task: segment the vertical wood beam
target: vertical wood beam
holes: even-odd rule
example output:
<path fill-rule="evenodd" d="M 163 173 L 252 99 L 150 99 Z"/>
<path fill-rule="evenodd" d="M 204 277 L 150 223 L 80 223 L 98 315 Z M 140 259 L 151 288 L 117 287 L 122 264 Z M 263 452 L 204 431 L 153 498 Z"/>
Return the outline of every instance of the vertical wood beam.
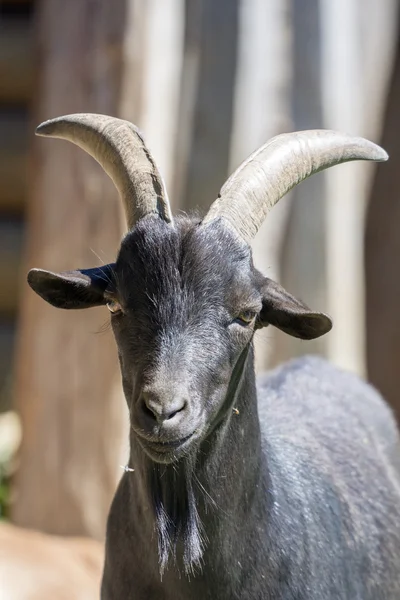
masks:
<path fill-rule="evenodd" d="M 31 291 L 23 289 L 16 371 L 16 399 L 23 426 L 23 439 L 19 469 L 15 483 L 14 521 L 21 525 L 59 534 L 84 534 L 102 538 L 109 506 L 118 479 L 124 411 L 116 353 L 111 331 L 103 329 L 108 317 L 106 308 L 65 312 L 47 305 Z M 71 144 L 56 140 L 32 139 L 32 152 L 26 252 L 26 269 L 35 266 L 57 271 L 97 265 L 114 259 L 124 226 L 119 201 L 111 182 L 93 159 Z M 124 73 L 123 42 L 126 31 L 126 0 L 85 0 L 66 2 L 59 0 L 44 0 L 39 6 L 37 33 L 39 76 L 33 122 L 38 123 L 49 118 L 74 112 L 95 112 L 118 115 L 120 110 L 121 86 Z"/>
<path fill-rule="evenodd" d="M 383 146 L 389 152 L 390 162 L 378 166 L 374 180 L 366 220 L 365 247 L 366 298 L 367 362 L 369 379 L 378 388 L 394 409 L 400 421 L 400 374 L 399 370 L 400 360 L 400 283 L 399 272 L 400 250 L 400 238 L 398 227 L 400 220 L 399 181 L 400 145 L 398 132 L 400 125 L 399 105 L 400 101 L 400 35 L 397 41 L 395 65 L 390 86 L 381 141 Z"/>
<path fill-rule="evenodd" d="M 291 44 L 290 2 L 286 0 L 241 0 L 239 8 L 238 48 L 237 70 L 235 80 L 233 116 L 229 168 L 230 173 L 256 149 L 276 134 L 281 133 L 290 129 L 290 90 L 292 73 L 290 56 Z M 290 204 L 289 198 L 285 198 L 271 213 L 261 228 L 252 245 L 255 265 L 268 276 L 279 279 L 279 257 L 284 227 Z M 271 364 L 275 350 L 275 332 L 271 328 L 256 335 L 256 366 L 258 370 L 263 370 Z"/>

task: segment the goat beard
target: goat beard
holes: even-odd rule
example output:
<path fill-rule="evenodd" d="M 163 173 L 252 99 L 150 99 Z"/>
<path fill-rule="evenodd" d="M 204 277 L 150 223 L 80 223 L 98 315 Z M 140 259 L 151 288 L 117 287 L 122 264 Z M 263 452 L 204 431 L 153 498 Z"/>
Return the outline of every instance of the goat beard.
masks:
<path fill-rule="evenodd" d="M 158 548 L 160 575 L 162 576 L 171 560 L 174 564 L 183 564 L 184 571 L 188 576 L 193 575 L 202 568 L 202 560 L 205 543 L 205 536 L 199 513 L 194 488 L 195 476 L 196 452 L 185 457 L 176 463 L 168 466 L 155 464 L 150 473 L 150 489 L 152 493 L 152 501 L 155 515 L 158 540 Z"/>

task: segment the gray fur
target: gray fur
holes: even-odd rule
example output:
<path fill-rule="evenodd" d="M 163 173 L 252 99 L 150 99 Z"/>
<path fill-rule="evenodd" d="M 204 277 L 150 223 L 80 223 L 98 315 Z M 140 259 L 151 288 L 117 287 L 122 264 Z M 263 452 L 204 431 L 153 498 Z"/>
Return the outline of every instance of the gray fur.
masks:
<path fill-rule="evenodd" d="M 198 474 L 206 478 L 214 501 L 214 520 L 206 516 L 208 541 L 202 570 L 193 577 L 186 577 L 175 568 L 167 571 L 161 582 L 157 572 L 157 558 L 151 543 L 151 530 L 143 527 L 142 514 L 134 508 L 138 492 L 134 478 L 124 475 L 111 515 L 108 543 L 116 552 L 106 565 L 104 599 L 217 600 L 396 600 L 400 597 L 400 536 L 399 439 L 392 414 L 375 390 L 352 375 L 339 370 L 320 358 L 306 357 L 292 362 L 259 379 L 258 388 L 264 470 L 251 489 L 243 490 L 238 479 L 232 476 L 238 467 L 245 474 L 250 467 L 249 445 L 239 425 L 234 452 L 231 447 L 221 461 L 220 471 Z M 114 572 L 126 574 L 126 582 L 114 576 Z M 122 513 L 121 506 L 134 513 Z M 132 580 L 132 591 L 125 585 Z"/>
<path fill-rule="evenodd" d="M 54 306 L 64 308 L 83 308 L 117 301 L 122 307 L 110 317 L 118 348 L 124 390 L 130 413 L 130 471 L 123 476 L 112 505 L 108 522 L 105 564 L 101 598 L 107 600 L 400 600 L 400 538 L 399 437 L 391 412 L 377 392 L 361 380 L 314 357 L 294 361 L 255 381 L 252 337 L 257 329 L 271 325 L 305 340 L 327 333 L 332 325 L 328 316 L 311 310 L 253 267 L 250 250 L 219 220 L 202 227 L 197 219 L 178 218 L 174 229 L 159 219 L 143 219 L 123 240 L 116 264 L 58 274 L 40 270 L 30 271 L 29 282 L 35 291 Z M 249 311 L 255 318 L 243 321 Z"/>

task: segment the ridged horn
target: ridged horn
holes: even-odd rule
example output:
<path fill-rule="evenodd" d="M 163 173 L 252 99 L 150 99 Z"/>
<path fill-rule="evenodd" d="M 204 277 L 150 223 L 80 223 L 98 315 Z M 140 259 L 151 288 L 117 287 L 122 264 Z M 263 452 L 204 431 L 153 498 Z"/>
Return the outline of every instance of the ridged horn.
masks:
<path fill-rule="evenodd" d="M 164 182 L 151 155 L 146 146 L 141 134 L 135 126 L 127 121 L 103 115 L 85 113 L 68 115 L 49 120 L 39 125 L 36 131 L 36 135 L 65 139 L 70 141 L 82 148 L 98 162 L 113 181 L 121 197 L 125 210 L 128 228 L 132 229 L 139 220 L 148 215 L 153 214 L 158 216 L 167 222 L 174 223 Z"/>
<path fill-rule="evenodd" d="M 284 134 L 274 137 L 250 156 L 229 178 L 221 189 L 218 199 L 214 201 L 203 221 L 204 225 L 218 218 L 224 218 L 247 244 L 251 242 L 272 207 L 293 187 L 316 172 L 341 163 L 356 160 L 385 161 L 389 158 L 384 150 L 368 140 L 329 130 L 312 130 Z"/>

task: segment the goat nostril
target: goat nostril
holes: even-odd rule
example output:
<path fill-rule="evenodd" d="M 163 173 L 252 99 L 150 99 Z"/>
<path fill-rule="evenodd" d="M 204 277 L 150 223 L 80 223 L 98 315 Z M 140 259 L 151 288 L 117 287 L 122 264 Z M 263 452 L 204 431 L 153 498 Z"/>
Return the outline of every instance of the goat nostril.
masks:
<path fill-rule="evenodd" d="M 145 414 L 149 417 L 156 420 L 157 416 L 156 412 L 151 409 L 147 404 L 146 401 L 143 401 L 142 404 L 142 409 Z"/>
<path fill-rule="evenodd" d="M 184 402 L 180 407 L 165 415 L 165 420 L 168 420 L 173 418 L 174 416 L 183 411 L 186 406 L 186 402 Z"/>
<path fill-rule="evenodd" d="M 186 400 L 179 400 L 172 403 L 166 404 L 144 394 L 142 398 L 142 410 L 145 415 L 153 420 L 155 420 L 160 423 L 173 419 L 176 415 L 184 410 L 187 404 Z"/>

